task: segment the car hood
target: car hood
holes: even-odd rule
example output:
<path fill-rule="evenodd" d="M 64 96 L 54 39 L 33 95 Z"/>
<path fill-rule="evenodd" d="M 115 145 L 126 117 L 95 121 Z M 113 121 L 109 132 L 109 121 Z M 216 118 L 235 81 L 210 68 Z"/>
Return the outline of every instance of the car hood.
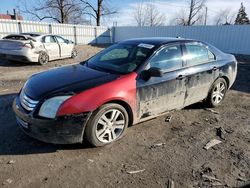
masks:
<path fill-rule="evenodd" d="M 77 93 L 96 86 L 109 82 L 118 78 L 118 75 L 112 74 L 105 72 L 98 71 L 90 68 L 84 65 L 78 64 L 79 65 L 64 66 L 66 67 L 58 68 L 54 69 L 33 75 L 25 84 L 24 88 L 24 92 L 31 98 L 35 100 L 40 100 L 49 96 L 54 95 L 61 95 Z"/>

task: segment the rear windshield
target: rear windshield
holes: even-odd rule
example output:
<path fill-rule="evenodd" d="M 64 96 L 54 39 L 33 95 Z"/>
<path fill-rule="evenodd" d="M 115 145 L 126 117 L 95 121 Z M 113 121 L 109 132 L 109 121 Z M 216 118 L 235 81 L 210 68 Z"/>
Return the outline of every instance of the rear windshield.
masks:
<path fill-rule="evenodd" d="M 37 37 L 42 36 L 40 34 L 32 33 L 20 33 L 23 35 L 27 35 L 33 37 Z"/>
<path fill-rule="evenodd" d="M 23 36 L 17 35 L 9 35 L 11 36 L 7 36 L 2 39 L 18 40 L 23 40 L 24 41 L 28 39 Z"/>

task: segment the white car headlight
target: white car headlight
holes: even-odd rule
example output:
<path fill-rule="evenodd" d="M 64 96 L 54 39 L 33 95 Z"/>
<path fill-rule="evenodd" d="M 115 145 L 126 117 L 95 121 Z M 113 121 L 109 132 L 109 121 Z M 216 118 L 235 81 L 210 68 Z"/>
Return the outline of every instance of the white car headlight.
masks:
<path fill-rule="evenodd" d="M 48 118 L 52 118 L 52 119 L 56 117 L 56 114 L 61 104 L 66 100 L 72 96 L 56 96 L 58 97 L 54 97 L 47 100 L 43 103 L 39 111 L 39 116 L 45 117 Z"/>

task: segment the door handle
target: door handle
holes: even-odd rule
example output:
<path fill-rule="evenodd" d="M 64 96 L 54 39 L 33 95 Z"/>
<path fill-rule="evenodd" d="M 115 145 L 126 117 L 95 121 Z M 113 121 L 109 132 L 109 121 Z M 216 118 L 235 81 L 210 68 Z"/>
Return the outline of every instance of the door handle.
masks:
<path fill-rule="evenodd" d="M 182 75 L 180 75 L 175 79 L 180 80 L 181 80 L 186 77 Z"/>
<path fill-rule="evenodd" d="M 218 69 L 215 65 L 212 70 L 215 71 Z"/>

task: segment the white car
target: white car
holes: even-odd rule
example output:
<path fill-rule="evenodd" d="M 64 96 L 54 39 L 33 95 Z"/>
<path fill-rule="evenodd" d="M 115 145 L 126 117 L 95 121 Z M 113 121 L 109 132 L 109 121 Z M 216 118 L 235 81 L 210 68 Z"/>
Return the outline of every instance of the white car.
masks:
<path fill-rule="evenodd" d="M 20 34 L 15 34 L 9 35 L 0 40 L 0 59 L 4 59 L 17 61 L 24 62 L 35 62 L 43 65 L 47 63 L 52 60 L 67 58 L 74 58 L 78 55 L 74 43 L 60 36 L 48 34 L 30 33 L 22 33 Z"/>

